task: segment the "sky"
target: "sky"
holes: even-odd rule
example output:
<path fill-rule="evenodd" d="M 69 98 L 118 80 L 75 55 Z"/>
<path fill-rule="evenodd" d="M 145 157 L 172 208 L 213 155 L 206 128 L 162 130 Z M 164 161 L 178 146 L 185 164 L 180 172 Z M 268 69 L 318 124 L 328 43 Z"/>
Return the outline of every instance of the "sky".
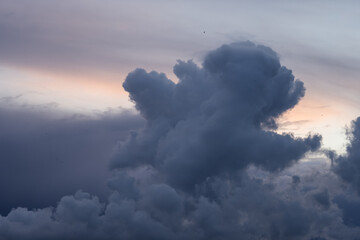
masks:
<path fill-rule="evenodd" d="M 222 44 L 245 40 L 249 40 L 272 47 L 279 55 L 283 64 L 293 70 L 295 76 L 305 82 L 307 90 L 306 97 L 284 122 L 298 122 L 289 129 L 296 129 L 301 120 L 303 130 L 295 133 L 303 135 L 308 132 L 316 130 L 324 134 L 324 143 L 328 146 L 344 152 L 344 126 L 359 113 L 359 100 L 357 93 L 360 87 L 357 78 L 359 71 L 358 43 L 360 36 L 356 28 L 359 17 L 359 4 L 355 1 L 291 1 L 227 1 L 223 3 L 215 1 L 154 1 L 150 4 L 146 1 L 75 1 L 50 2 L 49 1 L 3 1 L 0 14 L 2 34 L 0 64 L 0 75 L 2 80 L 1 97 L 19 96 L 18 103 L 37 104 L 57 103 L 61 109 L 74 112 L 89 113 L 110 108 L 133 108 L 121 86 L 128 72 L 137 67 L 164 72 L 176 83 L 177 79 L 171 71 L 177 59 L 193 59 L 200 64 L 204 56 L 204 53 Z"/>
<path fill-rule="evenodd" d="M 137 67 L 157 70 L 165 73 L 174 81 L 178 81 L 172 73 L 172 65 L 179 59 L 193 59 L 200 62 L 205 52 L 222 44 L 243 40 L 249 40 L 261 43 L 276 49 L 284 65 L 290 66 L 297 78 L 301 79 L 306 83 L 307 93 L 306 98 L 292 115 L 290 121 L 310 121 L 314 124 L 306 124 L 301 128 L 311 132 L 315 127 L 328 137 L 323 139 L 329 147 L 344 150 L 342 140 L 335 141 L 330 139 L 344 139 L 341 129 L 356 116 L 359 103 L 357 93 L 360 87 L 356 80 L 359 72 L 358 42 L 360 37 L 356 29 L 359 13 L 359 4 L 355 1 L 340 3 L 336 1 L 308 1 L 304 2 L 266 1 L 228 1 L 222 4 L 215 1 L 185 1 L 179 2 L 155 1 L 150 4 L 145 1 L 78 1 L 74 2 L 64 1 L 60 3 L 41 1 L 3 1 L 1 13 L 1 30 L 3 34 L 1 48 L 1 60 L 2 97 L 22 95 L 18 102 L 38 104 L 56 102 L 60 107 L 71 111 L 88 113 L 94 110 L 122 107 L 129 108 L 134 107 L 127 101 L 127 95 L 122 89 L 121 84 L 127 73 Z M 322 113 L 314 114 L 313 108 L 322 107 Z M 333 130 L 329 130 L 327 126 L 332 126 Z"/>
<path fill-rule="evenodd" d="M 0 236 L 6 239 L 74 239 L 91 236 L 95 239 L 232 239 L 237 235 L 245 239 L 353 239 L 360 231 L 360 219 L 352 213 L 360 209 L 360 161 L 358 149 L 359 142 L 360 90 L 360 33 L 357 26 L 360 20 L 360 3 L 356 1 L 211 1 L 153 1 L 79 0 L 75 1 L 15 0 L 0 0 L 0 174 L 0 224 Z M 330 231 L 337 227 L 339 232 Z"/>

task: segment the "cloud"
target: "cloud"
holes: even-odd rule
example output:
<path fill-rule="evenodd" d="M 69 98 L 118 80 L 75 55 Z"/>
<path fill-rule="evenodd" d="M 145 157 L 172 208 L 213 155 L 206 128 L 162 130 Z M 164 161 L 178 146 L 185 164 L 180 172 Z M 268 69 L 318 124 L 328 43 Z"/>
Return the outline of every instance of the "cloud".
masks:
<path fill-rule="evenodd" d="M 300 161 L 308 152 L 315 151 L 320 147 L 321 136 L 312 134 L 305 138 L 296 138 L 290 134 L 278 134 L 274 131 L 277 127 L 277 118 L 288 110 L 293 108 L 304 95 L 305 89 L 302 82 L 294 78 L 291 71 L 281 65 L 278 56 L 270 48 L 248 42 L 242 42 L 223 46 L 207 54 L 201 68 L 192 62 L 178 61 L 173 72 L 180 78 L 178 83 L 171 82 L 164 74 L 137 69 L 129 74 L 123 86 L 145 120 L 145 127 L 129 134 L 128 138 L 122 142 L 112 160 L 113 175 L 107 182 L 112 192 L 107 201 L 82 191 L 62 197 L 55 207 L 30 210 L 23 208 L 14 209 L 6 216 L 0 217 L 0 236 L 6 239 L 147 239 L 168 240 L 195 239 L 204 240 L 243 239 L 247 240 L 266 239 L 352 239 L 360 233 L 360 227 L 347 225 L 345 219 L 357 222 L 356 217 L 344 215 L 345 204 L 334 197 L 338 195 L 354 196 L 340 188 L 341 183 L 328 165 L 312 161 Z"/>
<path fill-rule="evenodd" d="M 92 0 L 88 1 L 81 0 L 77 2 L 69 1 L 64 1 L 60 4 L 39 0 L 30 3 L 22 0 L 16 3 L 5 0 L 0 11 L 0 30 L 4 36 L 0 44 L 0 64 L 9 67 L 61 74 L 67 73 L 91 77 L 99 73 L 103 80 L 104 73 L 118 75 L 129 71 L 135 63 L 144 66 L 155 65 L 164 67 L 170 59 L 169 53 L 177 49 L 190 46 L 189 41 L 179 35 L 190 34 L 186 31 L 173 26 L 169 27 L 172 22 L 164 23 L 163 19 L 166 19 L 165 12 L 145 1 L 140 3 L 153 11 L 146 11 L 138 8 L 138 5 L 128 2 L 119 2 L 108 0 L 101 3 Z M 152 56 L 156 53 L 160 57 L 151 59 L 143 56 Z"/>
<path fill-rule="evenodd" d="M 202 69 L 190 61 L 186 62 L 178 61 L 173 70 L 180 82 L 174 85 L 165 75 L 155 72 L 146 73 L 144 69 L 138 69 L 128 75 L 124 83 L 124 87 L 142 115 L 147 121 L 147 129 L 133 136 L 119 149 L 118 157 L 113 160 L 113 167 L 134 167 L 144 164 L 148 164 L 161 171 L 172 185 L 190 190 L 207 178 L 226 172 L 231 173 L 245 168 L 251 163 L 271 171 L 281 170 L 298 160 L 309 150 L 316 150 L 320 145 L 321 136 L 315 135 L 305 139 L 295 138 L 288 134 L 281 135 L 263 129 L 277 129 L 276 118 L 296 105 L 304 95 L 305 89 L 302 82 L 294 79 L 291 70 L 281 66 L 276 53 L 269 48 L 255 45 L 249 41 L 223 46 L 209 53 L 204 60 Z"/>
<path fill-rule="evenodd" d="M 350 141 L 346 149 L 347 153 L 344 155 L 338 156 L 335 160 L 334 172 L 338 174 L 344 181 L 349 183 L 360 195 L 360 117 L 359 117 L 353 121 L 351 126 L 348 130 L 348 137 Z"/>
<path fill-rule="evenodd" d="M 344 224 L 349 226 L 352 227 L 359 227 L 360 225 L 360 217 L 358 213 L 359 213 L 360 209 L 360 201 L 358 200 L 352 200 L 347 197 L 348 196 L 342 195 L 338 195 L 334 200 L 334 201 L 343 212 L 343 218 Z"/>
<path fill-rule="evenodd" d="M 360 227 L 360 219 L 358 213 L 360 209 L 360 200 L 358 197 L 360 194 L 360 116 L 358 118 L 352 121 L 350 128 L 347 129 L 347 134 L 349 142 L 346 148 L 346 154 L 338 156 L 333 152 L 330 151 L 330 156 L 334 163 L 332 170 L 345 182 L 349 185 L 351 190 L 353 190 L 357 193 L 357 197 L 352 196 L 347 194 L 341 194 L 335 197 L 334 201 L 343 212 L 343 220 L 345 225 L 352 227 Z"/>
<path fill-rule="evenodd" d="M 0 206 L 0 214 L 6 214 L 13 208 L 19 206 L 31 208 L 45 207 L 54 204 L 63 195 L 72 193 L 78 189 L 82 189 L 96 193 L 102 198 L 106 198 L 108 191 L 106 187 L 106 180 L 109 176 L 107 161 L 116 142 L 125 139 L 130 130 L 140 129 L 143 125 L 143 119 L 132 112 L 111 110 L 92 117 L 61 113 L 53 105 L 44 105 L 38 106 L 26 105 L 20 106 L 5 99 L 0 105 L 0 191 L 2 195 L 2 200 Z"/>

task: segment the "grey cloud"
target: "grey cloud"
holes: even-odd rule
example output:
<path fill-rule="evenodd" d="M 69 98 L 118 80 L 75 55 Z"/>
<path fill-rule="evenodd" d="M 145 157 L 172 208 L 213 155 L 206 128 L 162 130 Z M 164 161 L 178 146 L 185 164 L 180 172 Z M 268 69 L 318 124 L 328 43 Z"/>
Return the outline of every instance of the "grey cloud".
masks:
<path fill-rule="evenodd" d="M 360 194 L 360 117 L 359 117 L 353 121 L 351 126 L 348 130 L 348 137 L 350 142 L 345 150 L 347 150 L 346 154 L 337 157 L 332 154 L 331 157 L 335 158 L 334 172 L 338 174 L 343 180 L 347 182 Z"/>
<path fill-rule="evenodd" d="M 295 175 L 296 176 L 292 176 L 292 183 L 295 185 L 299 183 L 300 183 L 301 179 L 299 176 Z"/>
<path fill-rule="evenodd" d="M 345 224 L 351 227 L 360 227 L 360 217 L 358 213 L 359 213 L 360 209 L 360 200 L 358 199 L 356 200 L 350 199 L 345 195 L 338 195 L 334 200 L 334 201 L 343 212 L 343 218 L 344 224 Z"/>
<path fill-rule="evenodd" d="M 314 193 L 312 196 L 316 202 L 325 208 L 328 208 L 330 205 L 330 201 L 329 194 L 327 189 L 324 190 L 319 192 Z"/>
<path fill-rule="evenodd" d="M 346 154 L 338 156 L 332 151 L 328 151 L 329 156 L 334 164 L 332 170 L 345 182 L 349 184 L 350 188 L 360 195 L 360 117 L 352 121 L 350 128 L 347 129 L 347 133 L 349 142 L 346 149 Z M 360 206 L 360 202 L 359 198 L 350 197 L 345 194 L 343 194 L 336 197 L 334 201 L 343 212 L 343 220 L 345 224 L 351 227 L 360 227 L 360 220 L 359 216 Z"/>
<path fill-rule="evenodd" d="M 107 168 L 108 160 L 116 142 L 125 139 L 130 130 L 134 130 L 143 127 L 143 121 L 140 116 L 127 111 L 110 111 L 91 117 L 68 114 L 60 114 L 51 106 L 46 107 L 29 105 L 21 106 L 7 102 L 0 105 L 0 188 L 1 196 L 0 212 L 4 214 L 18 206 L 33 208 L 45 207 L 54 204 L 63 195 L 72 193 L 78 189 L 94 192 L 103 198 L 109 193 L 106 187 L 106 179 L 110 176 Z"/>
<path fill-rule="evenodd" d="M 147 121 L 147 127 L 144 131 L 132 136 L 120 149 L 118 157 L 113 160 L 113 167 L 128 167 L 149 164 L 163 172 L 172 184 L 190 189 L 207 178 L 225 171 L 230 172 L 243 169 L 251 163 L 272 171 L 281 170 L 303 156 L 305 152 L 316 150 L 320 145 L 321 136 L 315 135 L 304 139 L 294 138 L 290 135 L 280 135 L 270 131 L 263 130 L 262 128 L 277 129 L 276 118 L 295 105 L 304 94 L 305 90 L 302 82 L 294 79 L 291 71 L 281 66 L 277 54 L 265 46 L 257 46 L 250 42 L 244 42 L 223 46 L 209 53 L 204 60 L 203 68 L 200 68 L 190 61 L 186 62 L 179 61 L 173 71 L 179 78 L 179 83 L 175 84 L 164 75 L 154 72 L 147 73 L 139 68 L 127 76 L 124 87 L 129 93 L 137 108 Z"/>
<path fill-rule="evenodd" d="M 82 191 L 61 198 L 57 205 L 51 208 L 30 210 L 23 208 L 14 209 L 6 216 L 0 217 L 0 236 L 6 239 L 144 239 L 180 240 L 185 239 L 212 240 L 237 239 L 252 240 L 265 239 L 278 240 L 341 239 L 352 240 L 360 234 L 360 227 L 346 223 L 346 219 L 357 224 L 357 219 L 346 210 L 353 195 L 343 189 L 335 174 L 317 162 L 299 161 L 308 152 L 315 151 L 320 148 L 321 136 L 315 134 L 304 138 L 296 138 L 290 134 L 278 134 L 273 131 L 277 127 L 276 120 L 281 114 L 294 107 L 304 94 L 304 87 L 301 81 L 295 80 L 290 70 L 282 67 L 275 52 L 266 47 L 246 42 L 223 46 L 209 53 L 205 58 L 203 66 L 199 67 L 191 61 L 179 61 L 173 70 L 180 80 L 176 84 L 167 79 L 164 74 L 138 69 L 128 75 L 124 85 L 136 107 L 145 120 L 145 127 L 132 132 L 127 139 L 119 143 L 119 148 L 112 161 L 113 175 L 106 183 L 112 192 L 106 201 Z M 346 195 L 347 202 L 338 200 L 335 195 Z M 316 166 L 317 172 L 310 171 Z"/>
<path fill-rule="evenodd" d="M 0 45 L 0 63 L 4 66 L 49 71 L 57 73 L 75 73 L 87 76 L 106 71 L 110 73 L 121 73 L 128 72 L 135 63 L 144 66 L 154 65 L 162 67 L 168 63 L 171 58 L 168 53 L 179 48 L 188 48 L 189 39 L 175 37 L 178 30 L 173 27 L 169 28 L 164 22 L 157 24 L 160 20 L 155 17 L 145 17 L 149 14 L 156 15 L 153 11 L 142 12 L 136 3 L 109 0 L 102 2 L 81 0 L 76 2 L 66 0 L 59 3 L 55 2 L 51 3 L 42 0 L 29 2 L 23 0 L 15 2 L 4 0 L 0 12 L 0 30 L 3 36 Z M 148 59 L 143 55 L 153 56 L 155 54 L 162 57 Z M 153 7 L 144 0 L 141 4 L 149 8 Z M 130 14 L 131 10 L 138 14 Z M 181 32 L 186 35 L 186 30 Z M 162 34 L 165 30 L 168 34 Z"/>

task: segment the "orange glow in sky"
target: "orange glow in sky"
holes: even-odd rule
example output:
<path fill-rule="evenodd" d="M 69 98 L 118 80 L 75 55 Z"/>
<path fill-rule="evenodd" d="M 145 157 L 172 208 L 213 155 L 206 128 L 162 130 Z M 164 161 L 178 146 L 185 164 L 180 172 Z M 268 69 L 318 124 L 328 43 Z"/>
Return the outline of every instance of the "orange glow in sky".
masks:
<path fill-rule="evenodd" d="M 115 109 L 119 107 L 129 109 L 133 109 L 134 105 L 128 98 L 128 94 L 123 90 L 122 83 L 125 78 L 127 73 L 121 74 L 95 74 L 88 76 L 43 72 L 18 69 L 12 72 L 18 73 L 17 78 L 24 78 L 27 80 L 19 82 L 13 81 L 12 84 L 18 84 L 14 87 L 24 92 L 19 100 L 22 103 L 37 104 L 56 103 L 60 109 L 77 113 L 89 114 L 111 108 Z M 323 137 L 323 144 L 325 148 L 331 148 L 344 153 L 346 143 L 345 130 L 345 126 L 349 125 L 351 120 L 355 118 L 359 112 L 355 105 L 343 98 L 337 98 L 329 99 L 327 92 L 322 92 L 315 88 L 308 87 L 304 98 L 300 100 L 299 104 L 278 119 L 279 127 L 278 132 L 291 132 L 296 136 L 303 137 L 310 133 L 320 133 Z M 166 73 L 174 82 L 178 81 L 172 73 Z M 310 79 L 300 79 L 305 81 Z"/>
<path fill-rule="evenodd" d="M 14 78 L 26 78 L 26 80 L 18 83 L 16 87 L 22 91 L 19 101 L 26 104 L 36 104 L 57 103 L 59 108 L 65 110 L 74 112 L 87 113 L 94 111 L 102 111 L 111 108 L 116 108 L 120 107 L 125 108 L 132 108 L 133 104 L 128 99 L 128 95 L 123 89 L 122 84 L 124 76 L 105 77 L 96 75 L 92 77 L 86 76 L 71 76 L 68 74 L 54 74 L 32 71 L 20 71 L 21 73 Z"/>

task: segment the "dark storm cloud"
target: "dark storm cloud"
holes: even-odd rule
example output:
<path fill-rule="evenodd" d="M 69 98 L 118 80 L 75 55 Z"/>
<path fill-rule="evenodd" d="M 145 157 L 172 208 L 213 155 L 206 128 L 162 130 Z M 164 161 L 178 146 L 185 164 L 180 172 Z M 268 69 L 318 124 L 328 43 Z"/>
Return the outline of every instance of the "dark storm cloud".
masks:
<path fill-rule="evenodd" d="M 287 134 L 281 135 L 263 129 L 277 129 L 276 118 L 286 111 L 296 105 L 300 98 L 304 96 L 305 89 L 302 82 L 294 79 L 291 70 L 281 66 L 277 54 L 265 46 L 257 46 L 250 42 L 244 42 L 223 46 L 207 55 L 201 69 L 191 61 L 185 62 L 179 61 L 173 70 L 179 79 L 179 83 L 174 85 L 165 75 L 155 72 L 146 73 L 143 69 L 138 69 L 128 75 L 123 86 L 129 93 L 137 108 L 147 121 L 147 127 L 144 131 L 132 136 L 127 143 L 122 146 L 117 157 L 113 162 L 113 167 L 132 167 L 144 164 L 149 164 L 160 170 L 171 183 L 184 189 L 192 189 L 207 178 L 226 172 L 231 173 L 243 169 L 251 163 L 271 171 L 281 170 L 303 156 L 305 152 L 316 150 L 320 145 L 321 136 L 315 135 L 305 139 L 295 138 Z"/>
<path fill-rule="evenodd" d="M 0 213 L 5 214 L 13 208 L 19 206 L 32 208 L 48 206 L 55 203 L 62 195 L 72 193 L 78 189 L 82 189 L 96 193 L 102 197 L 106 196 L 106 180 L 109 176 L 107 169 L 108 159 L 115 143 L 120 140 L 124 140 L 130 130 L 137 129 L 144 125 L 141 117 L 130 112 L 122 111 L 109 111 L 93 117 L 79 116 L 66 114 L 60 117 L 53 105 L 33 106 L 15 106 L 8 98 L 3 100 L 0 106 L 0 189 L 1 194 Z"/>
<path fill-rule="evenodd" d="M 356 200 L 350 199 L 346 196 L 342 195 L 335 197 L 334 201 L 343 212 L 343 218 L 344 224 L 345 224 L 351 227 L 359 227 L 360 225 L 360 217 L 359 213 L 360 211 L 360 200 L 358 199 Z"/>
<path fill-rule="evenodd" d="M 295 106 L 304 94 L 304 87 L 301 81 L 295 80 L 290 70 L 280 65 L 277 55 L 269 48 L 248 42 L 222 46 L 206 55 L 202 68 L 190 61 L 186 62 L 179 61 L 173 70 L 180 80 L 176 85 L 163 74 L 138 69 L 128 75 L 124 87 L 146 121 L 145 128 L 132 132 L 128 138 L 120 144 L 118 151 L 113 158 L 112 166 L 115 170 L 107 185 L 113 191 L 106 202 L 80 190 L 72 196 L 63 196 L 55 207 L 31 210 L 20 208 L 14 209 L 6 216 L 0 217 L 0 235 L 5 239 L 92 239 L 180 240 L 187 239 L 212 240 L 236 239 L 253 240 L 263 239 L 280 240 L 339 239 L 353 240 L 360 232 L 360 227 L 347 224 L 346 220 L 357 223 L 357 218 L 345 212 L 349 203 L 334 199 L 335 195 L 345 194 L 340 187 L 335 174 L 328 170 L 312 174 L 307 168 L 313 168 L 313 162 L 297 162 L 307 152 L 319 149 L 321 136 L 315 135 L 304 138 L 295 138 L 289 134 L 278 134 L 273 131 L 277 127 L 276 120 L 282 114 Z"/>
<path fill-rule="evenodd" d="M 334 201 L 337 205 L 343 212 L 343 218 L 344 224 L 353 228 L 356 227 L 360 227 L 360 219 L 359 215 L 360 209 L 360 200 L 358 196 L 360 195 L 360 117 L 352 121 L 350 128 L 347 129 L 347 133 L 349 141 L 346 150 L 346 154 L 338 156 L 333 152 L 330 151 L 330 156 L 334 163 L 332 170 L 345 182 L 349 184 L 350 188 L 356 192 L 357 192 L 357 198 L 352 197 L 352 198 L 345 194 L 340 195 L 335 197 Z"/>
<path fill-rule="evenodd" d="M 332 156 L 335 160 L 334 170 L 343 180 L 347 182 L 360 194 L 360 117 L 353 121 L 351 126 L 348 130 L 348 137 L 350 142 L 345 150 L 347 150 L 346 154 L 335 158 L 334 154 Z"/>
<path fill-rule="evenodd" d="M 320 192 L 315 193 L 312 195 L 315 201 L 319 204 L 325 208 L 328 208 L 330 205 L 330 201 L 328 192 L 326 189 Z"/>

